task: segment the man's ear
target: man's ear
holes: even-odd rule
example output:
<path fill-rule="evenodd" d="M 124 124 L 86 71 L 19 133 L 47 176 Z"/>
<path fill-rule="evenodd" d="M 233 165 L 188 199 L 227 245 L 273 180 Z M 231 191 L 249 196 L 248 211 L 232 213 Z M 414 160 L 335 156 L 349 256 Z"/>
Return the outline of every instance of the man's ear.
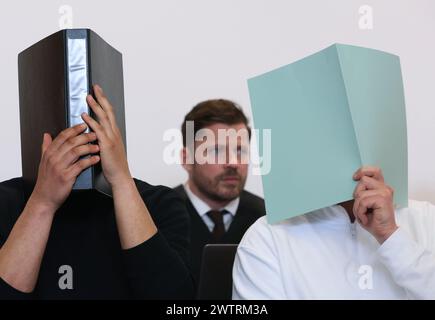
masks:
<path fill-rule="evenodd" d="M 181 163 L 184 169 L 189 173 L 191 170 L 192 165 L 193 160 L 192 162 L 193 156 L 191 159 L 191 155 L 192 156 L 187 147 L 183 147 L 180 152 Z"/>

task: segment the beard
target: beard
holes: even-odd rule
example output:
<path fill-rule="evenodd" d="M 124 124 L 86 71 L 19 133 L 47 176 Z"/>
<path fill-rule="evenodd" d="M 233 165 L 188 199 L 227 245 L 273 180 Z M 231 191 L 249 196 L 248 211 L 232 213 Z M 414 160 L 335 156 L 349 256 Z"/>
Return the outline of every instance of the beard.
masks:
<path fill-rule="evenodd" d="M 191 176 L 192 180 L 200 192 L 209 198 L 215 201 L 230 201 L 235 199 L 240 196 L 240 194 L 243 190 L 246 180 L 246 176 L 241 176 L 236 168 L 229 168 L 224 171 L 226 172 L 212 178 L 203 175 L 197 171 Z M 237 183 L 226 183 L 225 179 L 229 177 L 233 177 L 237 179 Z"/>

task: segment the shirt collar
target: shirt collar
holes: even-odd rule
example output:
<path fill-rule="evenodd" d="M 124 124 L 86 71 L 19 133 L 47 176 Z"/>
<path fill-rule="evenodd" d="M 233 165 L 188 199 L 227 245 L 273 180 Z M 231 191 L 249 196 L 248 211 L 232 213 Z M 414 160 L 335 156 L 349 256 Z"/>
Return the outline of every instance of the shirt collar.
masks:
<path fill-rule="evenodd" d="M 207 203 L 205 202 L 192 192 L 187 182 L 183 186 L 188 196 L 194 207 L 198 213 L 201 217 L 211 210 L 211 209 Z M 220 210 L 226 210 L 234 217 L 237 211 L 240 200 L 240 197 L 237 197 L 237 198 L 231 201 L 224 207 L 219 209 Z"/>
<path fill-rule="evenodd" d="M 344 208 L 337 204 L 331 206 L 316 210 L 305 214 L 308 219 L 312 222 L 317 223 L 322 223 L 340 225 L 346 226 L 351 224 L 348 214 Z"/>

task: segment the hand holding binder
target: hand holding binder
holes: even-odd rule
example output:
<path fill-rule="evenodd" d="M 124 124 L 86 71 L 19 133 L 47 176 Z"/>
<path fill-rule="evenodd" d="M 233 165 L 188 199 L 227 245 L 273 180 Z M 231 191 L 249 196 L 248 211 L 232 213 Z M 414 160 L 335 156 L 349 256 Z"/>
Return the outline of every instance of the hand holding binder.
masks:
<path fill-rule="evenodd" d="M 132 179 L 128 166 L 127 159 L 121 133 L 116 123 L 116 118 L 111 104 L 105 95 L 102 89 L 98 85 L 94 85 L 93 88 L 97 101 L 89 94 L 86 99 L 88 104 L 97 118 L 97 121 L 86 113 L 81 114 L 83 119 L 96 134 L 100 149 L 101 163 L 104 175 L 106 179 L 112 187 L 118 183 Z"/>
<path fill-rule="evenodd" d="M 93 155 L 89 157 L 84 156 L 97 153 L 99 150 L 99 146 L 91 143 L 97 139 L 97 135 L 93 132 L 87 133 L 83 133 L 88 127 L 84 124 L 80 124 L 63 130 L 53 141 L 49 133 L 45 133 L 43 137 L 42 150 L 42 155 L 39 167 L 37 181 L 33 192 L 29 201 L 44 207 L 47 211 L 54 214 L 57 210 L 64 202 L 70 193 L 78 175 L 84 170 L 98 163 L 101 158 L 97 155 Z"/>

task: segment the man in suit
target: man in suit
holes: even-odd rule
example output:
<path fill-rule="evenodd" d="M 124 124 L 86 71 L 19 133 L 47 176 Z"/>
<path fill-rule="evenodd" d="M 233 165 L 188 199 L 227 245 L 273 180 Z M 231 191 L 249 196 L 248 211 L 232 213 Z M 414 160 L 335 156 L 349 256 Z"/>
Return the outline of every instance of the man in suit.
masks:
<path fill-rule="evenodd" d="M 189 175 L 186 183 L 175 188 L 185 200 L 191 220 L 191 250 L 192 272 L 197 285 L 198 284 L 202 253 L 204 246 L 210 243 L 227 243 L 238 244 L 245 232 L 257 219 L 265 214 L 264 199 L 244 190 L 248 169 L 248 160 L 251 131 L 246 117 L 239 106 L 230 100 L 218 99 L 204 101 L 196 105 L 186 116 L 182 125 L 183 143 L 183 148 L 181 153 L 183 166 Z M 208 138 L 203 140 L 197 136 Z"/>

